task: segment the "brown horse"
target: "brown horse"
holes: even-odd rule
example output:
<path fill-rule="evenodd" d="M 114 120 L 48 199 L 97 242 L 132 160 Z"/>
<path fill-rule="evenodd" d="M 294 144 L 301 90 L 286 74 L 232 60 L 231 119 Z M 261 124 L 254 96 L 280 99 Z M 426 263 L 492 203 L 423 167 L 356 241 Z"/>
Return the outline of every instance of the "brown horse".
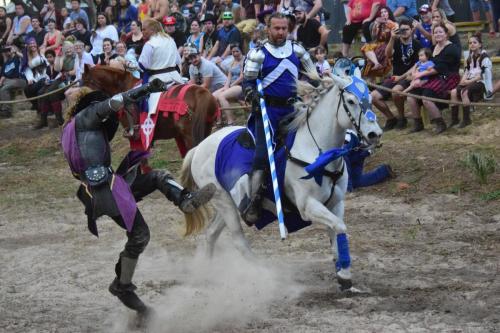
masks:
<path fill-rule="evenodd" d="M 169 89 L 169 98 L 165 97 L 165 92 L 161 97 L 158 104 L 175 100 L 179 93 L 184 94 L 181 102 L 187 103 L 187 112 L 183 114 L 176 114 L 172 112 L 159 112 L 153 134 L 152 142 L 156 140 L 175 139 L 181 156 L 184 157 L 188 150 L 195 146 L 210 134 L 214 122 L 219 116 L 219 109 L 216 100 L 208 90 L 202 87 L 194 85 L 188 87 L 184 85 L 175 85 Z M 86 66 L 82 79 L 83 85 L 104 92 L 110 96 L 126 91 L 134 87 L 140 81 L 127 71 L 107 66 L 98 66 L 91 67 Z M 132 117 L 120 116 L 120 123 L 130 135 L 131 145 L 140 141 L 138 130 L 140 115 L 138 109 L 132 111 L 128 110 Z"/>

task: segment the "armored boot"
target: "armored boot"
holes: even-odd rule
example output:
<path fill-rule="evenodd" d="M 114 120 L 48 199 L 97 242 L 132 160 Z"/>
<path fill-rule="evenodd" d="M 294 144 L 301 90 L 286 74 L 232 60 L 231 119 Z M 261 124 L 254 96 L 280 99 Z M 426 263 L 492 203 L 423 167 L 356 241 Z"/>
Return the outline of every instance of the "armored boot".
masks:
<path fill-rule="evenodd" d="M 422 118 L 415 118 L 414 121 L 414 125 L 413 129 L 410 130 L 410 133 L 414 133 L 422 131 L 424 128 L 423 122 Z"/>
<path fill-rule="evenodd" d="M 115 269 L 118 276 L 113 281 L 109 287 L 110 293 L 119 298 L 122 303 L 127 307 L 138 312 L 138 313 L 145 314 L 149 311 L 148 308 L 137 295 L 134 291 L 138 288 L 131 282 L 135 269 L 138 260 L 126 257 L 121 255 Z"/>
<path fill-rule="evenodd" d="M 458 114 L 459 112 L 459 108 L 457 105 L 453 105 L 451 108 L 451 122 L 449 126 L 450 127 L 454 126 L 458 124 L 459 124 Z"/>
<path fill-rule="evenodd" d="M 45 111 L 41 111 L 40 113 L 38 122 L 34 125 L 33 129 L 36 130 L 38 130 L 48 126 L 47 118 L 48 114 L 49 113 Z"/>
<path fill-rule="evenodd" d="M 172 179 L 168 174 L 160 175 L 157 186 L 159 190 L 166 196 L 168 200 L 173 202 L 184 213 L 193 213 L 196 209 L 205 204 L 212 198 L 216 190 L 215 185 L 211 183 L 194 192 L 190 192 Z"/>
<path fill-rule="evenodd" d="M 242 217 L 245 222 L 248 226 L 252 226 L 260 219 L 261 211 L 262 196 L 261 191 L 261 187 L 264 182 L 265 174 L 264 170 L 254 170 L 251 175 L 250 180 L 250 193 L 251 195 L 249 204 L 243 212 Z"/>
<path fill-rule="evenodd" d="M 436 125 L 435 129 L 435 133 L 437 134 L 440 134 L 446 130 L 447 128 L 446 124 L 443 118 L 441 117 L 433 120 L 431 121 Z"/>
<path fill-rule="evenodd" d="M 458 128 L 463 128 L 471 124 L 470 114 L 470 110 L 471 110 L 470 106 L 463 106 L 463 116 L 462 121 L 459 125 Z"/>

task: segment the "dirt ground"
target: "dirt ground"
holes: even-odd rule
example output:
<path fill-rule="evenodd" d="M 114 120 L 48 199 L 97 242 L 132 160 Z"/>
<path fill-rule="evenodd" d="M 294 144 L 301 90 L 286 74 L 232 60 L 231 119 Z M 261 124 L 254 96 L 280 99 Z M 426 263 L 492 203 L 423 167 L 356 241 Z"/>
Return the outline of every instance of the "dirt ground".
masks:
<path fill-rule="evenodd" d="M 498 172 L 489 178 L 488 184 L 481 186 L 460 162 L 468 151 L 479 151 L 490 154 L 500 161 L 500 109 L 478 109 L 473 114 L 473 125 L 463 130 L 452 129 L 436 137 L 429 130 L 411 135 L 404 131 L 390 131 L 384 135 L 383 146 L 368 163 L 368 169 L 383 162 L 390 163 L 398 175 L 396 179 L 348 195 L 346 203 L 346 222 L 349 228 L 354 284 L 365 293 L 349 296 L 338 291 L 326 231 L 320 226 L 314 226 L 290 235 L 286 241 L 280 241 L 277 225 L 272 225 L 260 232 L 245 228 L 258 258 L 253 261 L 242 258 L 232 246 L 230 236 L 224 232 L 215 260 L 209 261 L 203 255 L 203 235 L 185 239 L 182 235 L 182 215 L 159 194 L 154 194 L 139 205 L 152 232 L 152 239 L 141 259 L 134 279 L 144 300 L 155 308 L 157 315 L 150 332 L 500 332 L 500 176 Z M 0 121 L 0 332 L 140 332 L 133 325 L 133 314 L 106 290 L 114 277 L 114 265 L 125 241 L 124 232 L 109 219 L 99 219 L 100 238 L 96 238 L 87 231 L 84 210 L 74 194 L 79 183 L 72 177 L 59 149 L 59 129 L 48 129 L 36 132 L 29 128 L 34 118 L 33 111 L 16 111 L 13 119 Z M 157 144 L 153 166 L 178 170 L 181 162 L 172 143 Z M 128 148 L 126 141 L 120 137 L 113 145 L 115 165 Z M 16 110 L 27 109 L 27 105 L 19 105 Z"/>

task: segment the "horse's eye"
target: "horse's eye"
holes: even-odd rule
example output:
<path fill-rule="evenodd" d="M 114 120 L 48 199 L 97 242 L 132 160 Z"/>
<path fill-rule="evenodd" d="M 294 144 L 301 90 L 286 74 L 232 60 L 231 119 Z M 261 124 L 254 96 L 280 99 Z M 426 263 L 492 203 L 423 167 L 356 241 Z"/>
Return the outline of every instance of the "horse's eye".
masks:
<path fill-rule="evenodd" d="M 355 105 L 355 102 L 351 99 L 349 99 L 348 102 L 348 104 L 353 105 Z"/>

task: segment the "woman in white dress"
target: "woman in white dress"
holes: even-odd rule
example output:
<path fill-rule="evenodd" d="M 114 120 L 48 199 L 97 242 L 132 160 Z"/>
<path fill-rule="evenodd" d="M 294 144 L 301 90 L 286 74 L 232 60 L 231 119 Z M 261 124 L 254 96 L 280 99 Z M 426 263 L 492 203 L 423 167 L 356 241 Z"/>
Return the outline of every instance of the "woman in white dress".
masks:
<path fill-rule="evenodd" d="M 107 17 L 104 13 L 99 13 L 97 16 L 97 20 L 96 27 L 92 33 L 91 40 L 92 48 L 91 53 L 94 58 L 95 59 L 99 54 L 103 53 L 103 42 L 105 38 L 108 38 L 115 42 L 119 41 L 118 33 L 116 29 L 113 25 L 109 24 Z"/>

